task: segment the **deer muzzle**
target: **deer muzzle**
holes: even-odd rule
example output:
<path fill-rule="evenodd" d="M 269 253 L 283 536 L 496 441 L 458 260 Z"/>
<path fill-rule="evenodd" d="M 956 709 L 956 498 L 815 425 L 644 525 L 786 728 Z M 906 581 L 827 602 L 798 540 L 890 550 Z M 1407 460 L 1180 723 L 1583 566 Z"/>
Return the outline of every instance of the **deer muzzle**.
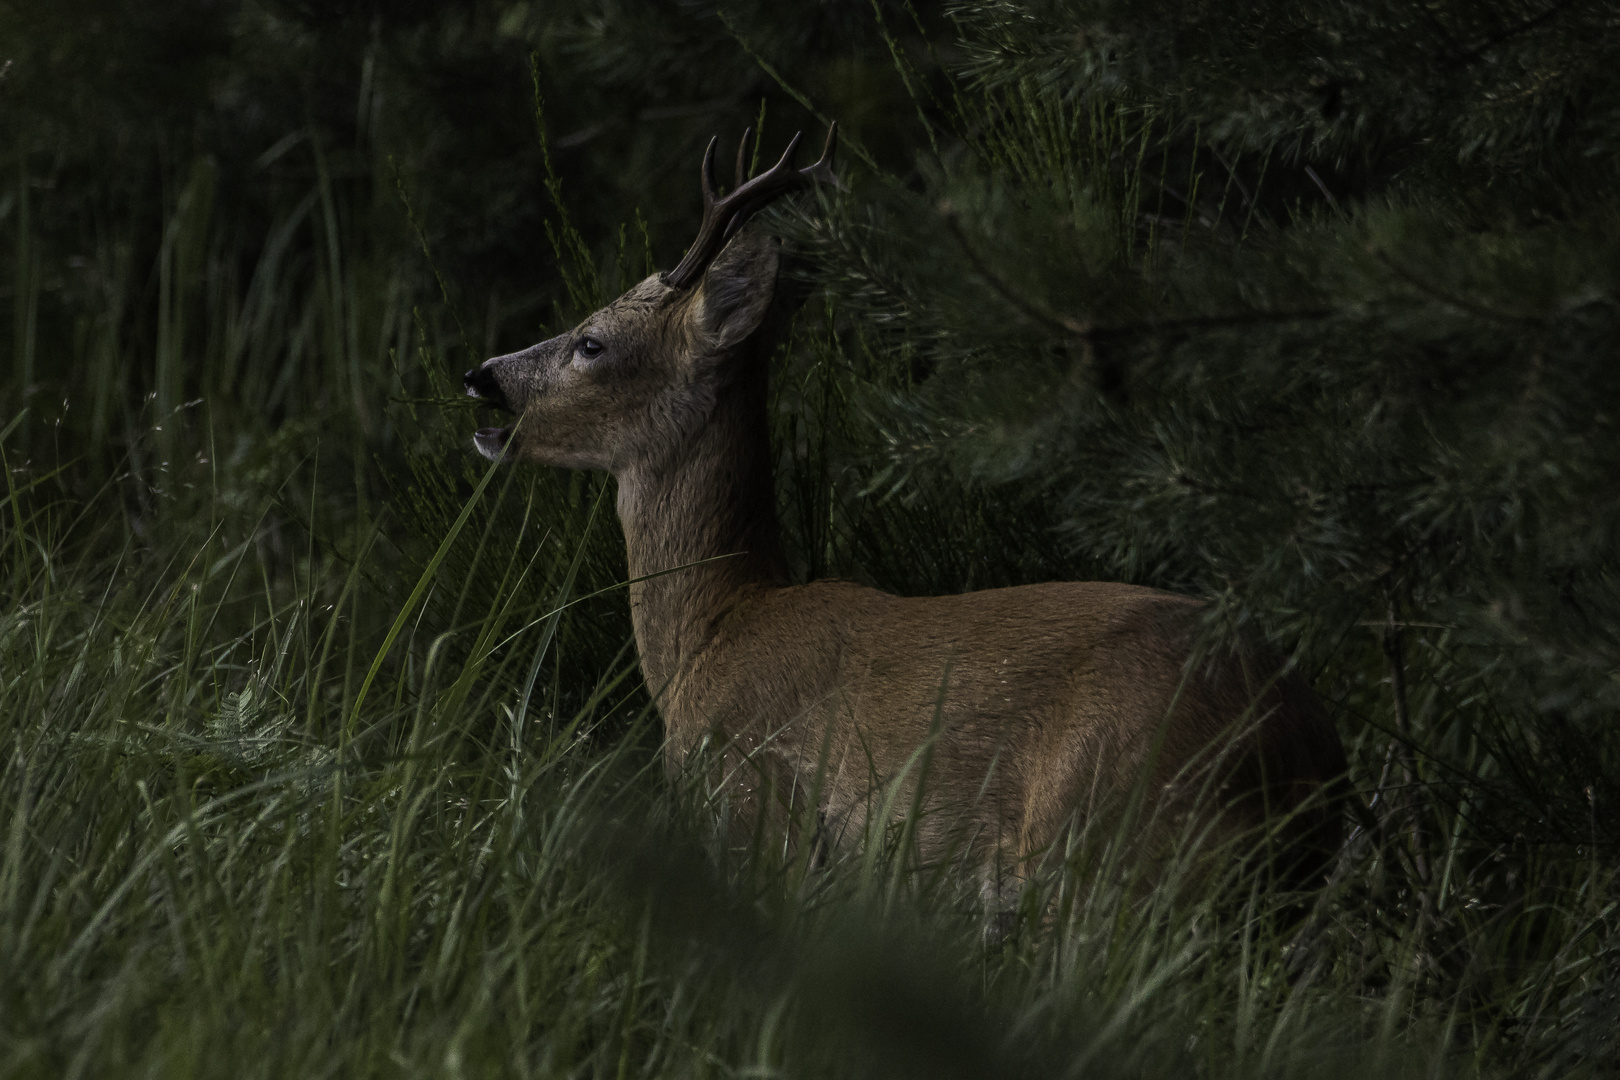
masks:
<path fill-rule="evenodd" d="M 509 414 L 514 411 L 492 371 L 485 365 L 470 370 L 462 377 L 465 393 Z M 511 427 L 480 427 L 474 434 L 475 446 L 481 455 L 492 460 L 498 459 L 511 436 Z"/>

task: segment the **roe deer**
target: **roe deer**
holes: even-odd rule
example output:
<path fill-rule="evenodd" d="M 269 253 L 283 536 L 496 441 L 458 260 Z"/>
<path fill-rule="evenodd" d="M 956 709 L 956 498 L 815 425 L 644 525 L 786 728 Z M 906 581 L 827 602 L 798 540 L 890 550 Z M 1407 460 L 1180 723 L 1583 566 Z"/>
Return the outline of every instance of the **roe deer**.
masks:
<path fill-rule="evenodd" d="M 751 815 L 767 797 L 817 800 L 816 812 L 832 831 L 859 831 L 886 783 L 913 785 L 917 751 L 932 739 L 917 837 L 924 854 L 964 853 L 984 870 L 1005 862 L 1015 879 L 1025 876 L 1071 821 L 1143 795 L 1148 813 L 1175 820 L 1204 783 L 1222 834 L 1276 820 L 1292 848 L 1318 869 L 1338 843 L 1341 809 L 1328 797 L 1347 768 L 1338 737 L 1305 682 L 1272 666 L 1252 674 L 1242 655 L 1191 663 L 1199 601 L 1149 588 L 1102 582 L 1052 583 L 936 597 L 902 598 L 839 579 L 790 585 L 778 542 L 765 391 L 773 325 L 780 322 L 778 242 L 745 223 L 764 203 L 829 172 L 836 128 L 816 166 L 793 169 L 797 137 L 770 171 L 745 180 L 746 132 L 732 192 L 715 196 L 712 140 L 700 173 L 705 212 L 698 238 L 675 271 L 649 277 L 566 333 L 466 372 L 466 392 L 521 418 L 514 428 L 480 428 L 474 442 L 484 456 L 613 473 L 627 550 L 633 623 L 642 671 L 666 725 L 665 766 L 675 773 L 712 733 L 727 750 L 730 766 L 749 758 L 731 793 Z M 908 812 L 916 786 L 892 803 Z"/>

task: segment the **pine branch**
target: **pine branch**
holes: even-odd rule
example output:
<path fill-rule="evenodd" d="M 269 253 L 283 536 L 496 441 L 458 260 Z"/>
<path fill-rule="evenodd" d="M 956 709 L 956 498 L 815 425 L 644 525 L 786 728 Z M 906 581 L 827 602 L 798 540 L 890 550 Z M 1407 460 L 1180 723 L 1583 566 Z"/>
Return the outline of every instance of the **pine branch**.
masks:
<path fill-rule="evenodd" d="M 1452 307 L 1485 320 L 1518 324 L 1545 325 L 1547 320 L 1539 316 L 1523 315 L 1500 312 L 1455 295 L 1430 282 L 1424 280 L 1391 259 L 1385 251 L 1375 247 L 1371 254 L 1384 266 L 1407 283 L 1430 296 Z"/>
<path fill-rule="evenodd" d="M 1447 66 L 1451 68 L 1459 68 L 1471 65 L 1482 59 L 1493 49 L 1520 35 L 1537 28 L 1555 18 L 1564 11 L 1573 6 L 1574 0 L 1563 0 L 1537 15 L 1530 17 L 1490 38 L 1472 51 L 1451 60 Z"/>
<path fill-rule="evenodd" d="M 1118 338 L 1143 337 L 1255 325 L 1316 321 L 1342 314 L 1343 309 L 1336 307 L 1305 308 L 1282 311 L 1252 311 L 1227 315 L 1203 316 L 1141 321 L 1101 326 L 1056 312 L 1029 296 L 1021 295 L 999 276 L 976 251 L 960 226 L 958 213 L 947 205 L 940 216 L 975 272 L 1003 299 L 1033 321 L 1059 335 L 1067 342 L 1094 342 Z"/>

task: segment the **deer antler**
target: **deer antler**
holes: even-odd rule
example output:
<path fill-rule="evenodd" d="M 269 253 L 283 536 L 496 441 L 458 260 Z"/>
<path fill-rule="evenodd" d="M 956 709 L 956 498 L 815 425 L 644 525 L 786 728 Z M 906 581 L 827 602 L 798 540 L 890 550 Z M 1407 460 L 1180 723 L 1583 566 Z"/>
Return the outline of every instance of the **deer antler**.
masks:
<path fill-rule="evenodd" d="M 793 158 L 802 133 L 796 133 L 776 165 L 751 179 L 745 179 L 752 129 L 746 129 L 739 146 L 734 189 L 723 197 L 716 196 L 713 169 L 713 161 L 717 139 L 711 138 L 703 162 L 701 174 L 704 215 L 697 237 L 677 267 L 661 275 L 661 280 L 673 289 L 685 288 L 698 278 L 726 241 L 755 213 L 782 195 L 815 181 L 837 181 L 832 169 L 837 130 L 836 122 L 830 125 L 822 156 L 815 164 L 803 169 L 793 168 Z"/>

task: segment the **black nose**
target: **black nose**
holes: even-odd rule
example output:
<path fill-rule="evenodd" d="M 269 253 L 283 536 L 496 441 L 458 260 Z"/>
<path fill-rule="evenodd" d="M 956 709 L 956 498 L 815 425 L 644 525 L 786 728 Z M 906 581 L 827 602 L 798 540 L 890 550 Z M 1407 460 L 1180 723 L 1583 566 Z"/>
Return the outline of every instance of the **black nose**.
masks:
<path fill-rule="evenodd" d="M 481 366 L 465 372 L 463 379 L 464 388 L 469 395 L 477 397 L 499 408 L 510 410 L 506 398 L 492 372 L 486 367 Z"/>

